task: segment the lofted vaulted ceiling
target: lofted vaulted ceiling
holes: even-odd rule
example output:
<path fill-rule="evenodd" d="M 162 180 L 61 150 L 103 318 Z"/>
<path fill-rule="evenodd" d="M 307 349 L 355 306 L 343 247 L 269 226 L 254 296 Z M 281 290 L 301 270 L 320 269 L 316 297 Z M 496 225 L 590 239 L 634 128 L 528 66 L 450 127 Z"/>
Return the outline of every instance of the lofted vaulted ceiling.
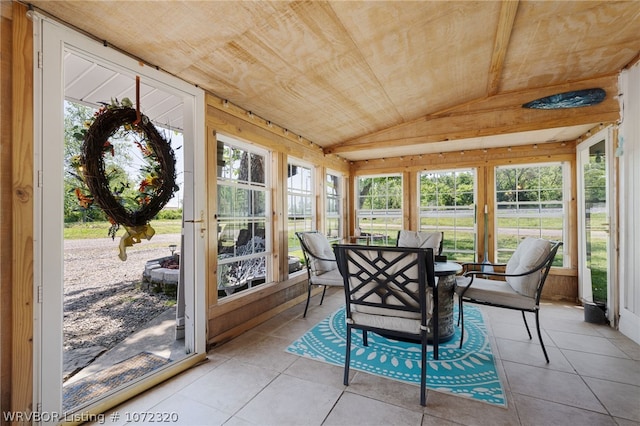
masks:
<path fill-rule="evenodd" d="M 637 60 L 640 50 L 640 1 L 172 1 L 37 1 L 30 2 L 37 8 L 113 46 L 301 136 L 331 153 L 354 160 L 453 150 L 572 140 L 599 123 L 615 121 L 620 117 L 616 76 L 624 67 Z M 607 92 L 604 102 L 594 106 L 554 110 L 522 109 L 522 104 L 542 96 L 599 86 Z"/>

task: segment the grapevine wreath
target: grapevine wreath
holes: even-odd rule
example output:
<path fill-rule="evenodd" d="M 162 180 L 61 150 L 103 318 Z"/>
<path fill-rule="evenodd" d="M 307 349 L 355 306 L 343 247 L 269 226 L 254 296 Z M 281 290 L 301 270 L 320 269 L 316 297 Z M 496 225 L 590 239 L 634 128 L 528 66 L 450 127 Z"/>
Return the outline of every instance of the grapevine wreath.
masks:
<path fill-rule="evenodd" d="M 131 106 L 131 102 L 126 98 L 121 102 L 115 101 L 101 108 L 96 114 L 85 135 L 80 160 L 82 167 L 83 180 L 91 193 L 94 202 L 104 211 L 112 225 L 109 234 L 113 239 L 121 224 L 127 232 L 121 237 L 119 258 L 126 261 L 126 248 L 141 242 L 142 238 L 150 239 L 155 233 L 149 223 L 173 196 L 174 192 L 178 189 L 175 182 L 175 158 L 170 143 L 166 141 L 147 117 Z M 122 127 L 132 135 L 145 160 L 149 166 L 145 169 L 146 175 L 140 184 L 137 200 L 139 207 L 132 211 L 124 206 L 118 196 L 110 186 L 109 178 L 105 172 L 104 154 L 108 152 L 114 155 L 113 146 L 108 140 Z"/>

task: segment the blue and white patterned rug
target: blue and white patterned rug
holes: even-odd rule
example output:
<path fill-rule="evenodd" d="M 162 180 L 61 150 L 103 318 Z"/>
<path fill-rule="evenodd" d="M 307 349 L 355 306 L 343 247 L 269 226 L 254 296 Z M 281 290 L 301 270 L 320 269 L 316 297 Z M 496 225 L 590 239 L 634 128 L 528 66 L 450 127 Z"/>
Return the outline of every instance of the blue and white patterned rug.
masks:
<path fill-rule="evenodd" d="M 459 347 L 460 332 L 458 326 L 452 339 L 439 345 L 439 360 L 433 360 L 433 347 L 428 347 L 427 388 L 433 390 L 470 398 L 503 407 L 507 405 L 502 384 L 498 375 L 487 332 L 480 309 L 475 306 L 465 306 L 465 341 L 461 350 Z M 389 339 L 369 332 L 369 347 L 362 346 L 361 332 L 355 331 L 352 335 L 351 364 L 349 368 L 417 385 L 420 383 L 420 345 Z M 346 338 L 345 310 L 341 308 L 319 323 L 290 345 L 285 351 L 293 354 L 339 366 L 344 366 Z M 457 319 L 457 305 L 453 316 Z"/>

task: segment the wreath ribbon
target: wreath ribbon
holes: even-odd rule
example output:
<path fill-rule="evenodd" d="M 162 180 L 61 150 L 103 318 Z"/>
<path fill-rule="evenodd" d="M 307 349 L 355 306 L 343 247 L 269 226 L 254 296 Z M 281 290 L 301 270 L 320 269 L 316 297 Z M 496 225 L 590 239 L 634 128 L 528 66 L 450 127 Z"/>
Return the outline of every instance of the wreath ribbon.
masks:
<path fill-rule="evenodd" d="M 116 102 L 99 113 L 87 131 L 84 140 L 81 159 L 83 179 L 95 203 L 105 212 L 113 226 L 108 234 L 113 237 L 121 224 L 127 232 L 121 237 L 119 247 L 119 258 L 123 261 L 127 260 L 126 248 L 138 243 L 145 239 L 149 240 L 156 232 L 148 223 L 170 200 L 177 189 L 175 182 L 175 158 L 169 142 L 165 140 L 152 123 L 145 116 L 140 114 L 139 107 L 134 109 L 129 106 L 122 106 Z M 104 151 L 105 142 L 122 126 L 133 126 L 137 132 L 143 134 L 145 154 L 154 158 L 158 165 L 155 169 L 157 181 L 154 185 L 154 189 L 149 193 L 143 191 L 148 185 L 139 190 L 146 197 L 137 210 L 128 209 L 112 191 L 105 172 Z M 143 118 L 138 122 L 139 117 Z M 83 201 L 79 195 L 79 200 Z"/>
<path fill-rule="evenodd" d="M 133 245 L 141 242 L 143 238 L 150 240 L 155 233 L 155 231 L 150 224 L 145 225 L 134 227 L 130 227 L 124 226 L 125 232 L 122 236 L 120 240 L 119 249 L 119 258 L 123 261 L 127 261 L 126 247 L 132 247 Z"/>

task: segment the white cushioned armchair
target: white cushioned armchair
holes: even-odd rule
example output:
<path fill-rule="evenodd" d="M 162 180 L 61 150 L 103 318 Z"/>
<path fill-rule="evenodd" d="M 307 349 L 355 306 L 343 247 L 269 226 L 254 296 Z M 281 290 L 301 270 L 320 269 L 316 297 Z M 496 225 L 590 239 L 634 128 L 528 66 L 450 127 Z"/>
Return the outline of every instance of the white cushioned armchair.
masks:
<path fill-rule="evenodd" d="M 539 303 L 544 284 L 556 254 L 562 243 L 536 238 L 528 237 L 521 241 L 507 264 L 489 264 L 494 268 L 487 271 L 482 271 L 482 267 L 488 264 L 470 263 L 463 264 L 463 275 L 457 279 L 456 292 L 458 296 L 459 306 L 459 321 L 462 325 L 460 347 L 462 347 L 464 336 L 464 321 L 463 302 L 495 306 L 509 309 L 520 310 L 530 339 L 532 338 L 525 316 L 525 312 L 531 312 L 535 314 L 537 333 L 547 364 L 549 360 L 541 335 L 539 321 Z M 505 267 L 504 272 L 494 272 L 495 267 Z"/>
<path fill-rule="evenodd" d="M 321 298 L 320 305 L 323 302 L 327 286 L 343 286 L 343 281 L 339 271 L 334 252 L 326 236 L 317 231 L 308 231 L 306 232 L 296 232 L 296 236 L 300 241 L 307 269 L 308 279 L 307 299 L 303 316 L 306 317 L 311 295 L 311 290 L 313 285 L 324 286 Z"/>

